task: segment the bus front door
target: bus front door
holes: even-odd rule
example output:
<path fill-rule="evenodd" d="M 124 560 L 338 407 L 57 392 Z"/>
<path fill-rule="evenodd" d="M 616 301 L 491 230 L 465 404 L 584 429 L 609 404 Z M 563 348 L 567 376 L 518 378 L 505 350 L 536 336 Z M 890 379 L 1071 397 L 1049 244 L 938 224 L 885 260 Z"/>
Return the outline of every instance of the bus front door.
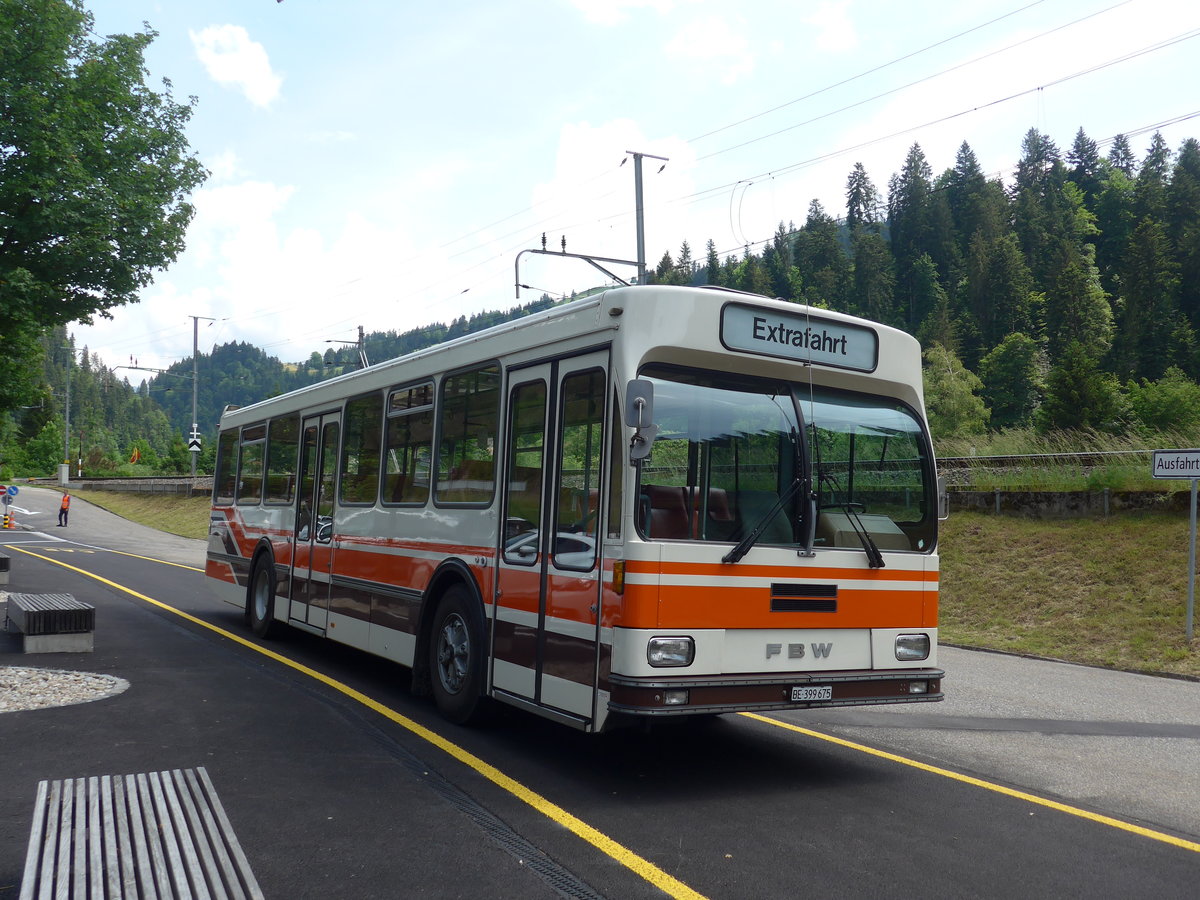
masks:
<path fill-rule="evenodd" d="M 334 524 L 334 493 L 340 425 L 336 414 L 306 418 L 303 424 L 300 478 L 293 541 L 293 572 L 289 616 L 292 622 L 323 630 L 327 627 L 332 563 L 332 547 Z"/>
<path fill-rule="evenodd" d="M 600 509 L 608 353 L 600 352 L 510 371 L 504 502 L 505 521 L 498 560 L 496 621 L 493 636 L 493 686 L 502 692 L 594 722 L 599 652 L 601 566 Z"/>

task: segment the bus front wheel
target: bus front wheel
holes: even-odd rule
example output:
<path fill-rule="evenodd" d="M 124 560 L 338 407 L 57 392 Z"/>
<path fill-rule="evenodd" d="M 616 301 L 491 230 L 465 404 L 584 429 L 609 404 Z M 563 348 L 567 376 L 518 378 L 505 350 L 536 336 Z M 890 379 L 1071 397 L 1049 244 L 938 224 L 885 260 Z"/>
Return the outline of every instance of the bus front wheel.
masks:
<path fill-rule="evenodd" d="M 246 618 L 253 633 L 260 638 L 267 638 L 274 622 L 275 579 L 274 566 L 265 555 L 258 558 L 253 567 L 247 599 Z"/>
<path fill-rule="evenodd" d="M 477 717 L 483 702 L 481 694 L 483 666 L 482 626 L 480 613 L 470 593 L 465 587 L 460 585 L 449 588 L 438 605 L 432 631 L 429 654 L 432 692 L 439 710 L 443 717 L 456 724 L 466 724 Z"/>

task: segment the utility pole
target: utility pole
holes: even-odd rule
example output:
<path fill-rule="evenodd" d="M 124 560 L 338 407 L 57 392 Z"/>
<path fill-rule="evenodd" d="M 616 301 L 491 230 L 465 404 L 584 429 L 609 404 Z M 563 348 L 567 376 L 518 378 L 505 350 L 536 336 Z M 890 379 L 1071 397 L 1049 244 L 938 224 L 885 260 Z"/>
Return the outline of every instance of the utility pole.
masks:
<path fill-rule="evenodd" d="M 646 268 L 644 220 L 642 166 L 642 159 L 647 157 L 662 161 L 664 165 L 658 170 L 661 174 L 670 158 L 632 151 L 627 151 L 628 156 L 632 154 L 635 164 L 636 237 L 637 245 L 638 284 L 646 284 Z"/>
<path fill-rule="evenodd" d="M 364 327 L 360 324 L 357 329 L 358 333 L 357 341 L 350 341 L 334 339 L 327 339 L 325 343 L 353 344 L 357 346 L 360 369 L 368 368 L 370 365 L 365 348 L 365 344 Z"/>
<path fill-rule="evenodd" d="M 85 348 L 75 348 L 68 345 L 62 345 L 62 349 L 67 350 L 69 355 L 66 371 L 64 418 L 64 463 L 66 470 L 67 480 L 69 480 L 70 466 L 70 393 L 75 354 Z M 79 453 L 82 455 L 82 445 Z"/>
<path fill-rule="evenodd" d="M 213 318 L 192 315 L 193 327 L 192 406 L 192 422 L 188 445 L 190 453 L 190 474 L 193 479 L 196 475 L 197 457 L 200 451 L 200 434 L 197 421 L 198 413 L 198 322 L 202 319 L 212 322 Z"/>

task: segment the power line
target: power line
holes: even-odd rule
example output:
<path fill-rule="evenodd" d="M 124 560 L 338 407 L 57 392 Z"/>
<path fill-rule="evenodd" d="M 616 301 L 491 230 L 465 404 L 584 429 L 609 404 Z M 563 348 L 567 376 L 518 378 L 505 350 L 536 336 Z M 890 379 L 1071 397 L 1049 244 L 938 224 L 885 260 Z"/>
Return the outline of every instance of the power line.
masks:
<path fill-rule="evenodd" d="M 956 65 L 877 94 L 803 121 L 713 152 L 697 158 L 698 162 L 766 140 L 898 93 L 1027 44 L 1128 4 L 1133 0 L 1122 0 L 1117 4 L 1024 39 Z"/>
<path fill-rule="evenodd" d="M 764 111 L 714 129 L 690 139 L 688 143 L 693 143 L 775 112 L 875 73 L 970 34 L 1038 5 L 1046 0 L 1037 0 L 988 21 L 882 64 Z M 1123 2 L 1132 2 L 1132 0 L 1123 0 Z"/>

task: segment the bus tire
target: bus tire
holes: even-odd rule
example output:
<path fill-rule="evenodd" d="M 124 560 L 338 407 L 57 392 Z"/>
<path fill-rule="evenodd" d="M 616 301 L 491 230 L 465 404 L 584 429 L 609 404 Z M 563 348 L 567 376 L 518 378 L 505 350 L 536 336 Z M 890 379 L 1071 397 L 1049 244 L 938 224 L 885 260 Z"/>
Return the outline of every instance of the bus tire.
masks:
<path fill-rule="evenodd" d="M 480 612 L 470 591 L 458 583 L 447 590 L 438 604 L 430 635 L 429 658 L 431 689 L 440 714 L 446 719 L 457 724 L 466 724 L 478 718 L 483 705 L 482 689 L 483 679 L 483 631 Z"/>
<path fill-rule="evenodd" d="M 276 582 L 274 565 L 265 553 L 257 558 L 253 566 L 247 595 L 246 620 L 252 632 L 257 636 L 265 639 L 272 633 L 274 622 L 275 588 Z"/>

